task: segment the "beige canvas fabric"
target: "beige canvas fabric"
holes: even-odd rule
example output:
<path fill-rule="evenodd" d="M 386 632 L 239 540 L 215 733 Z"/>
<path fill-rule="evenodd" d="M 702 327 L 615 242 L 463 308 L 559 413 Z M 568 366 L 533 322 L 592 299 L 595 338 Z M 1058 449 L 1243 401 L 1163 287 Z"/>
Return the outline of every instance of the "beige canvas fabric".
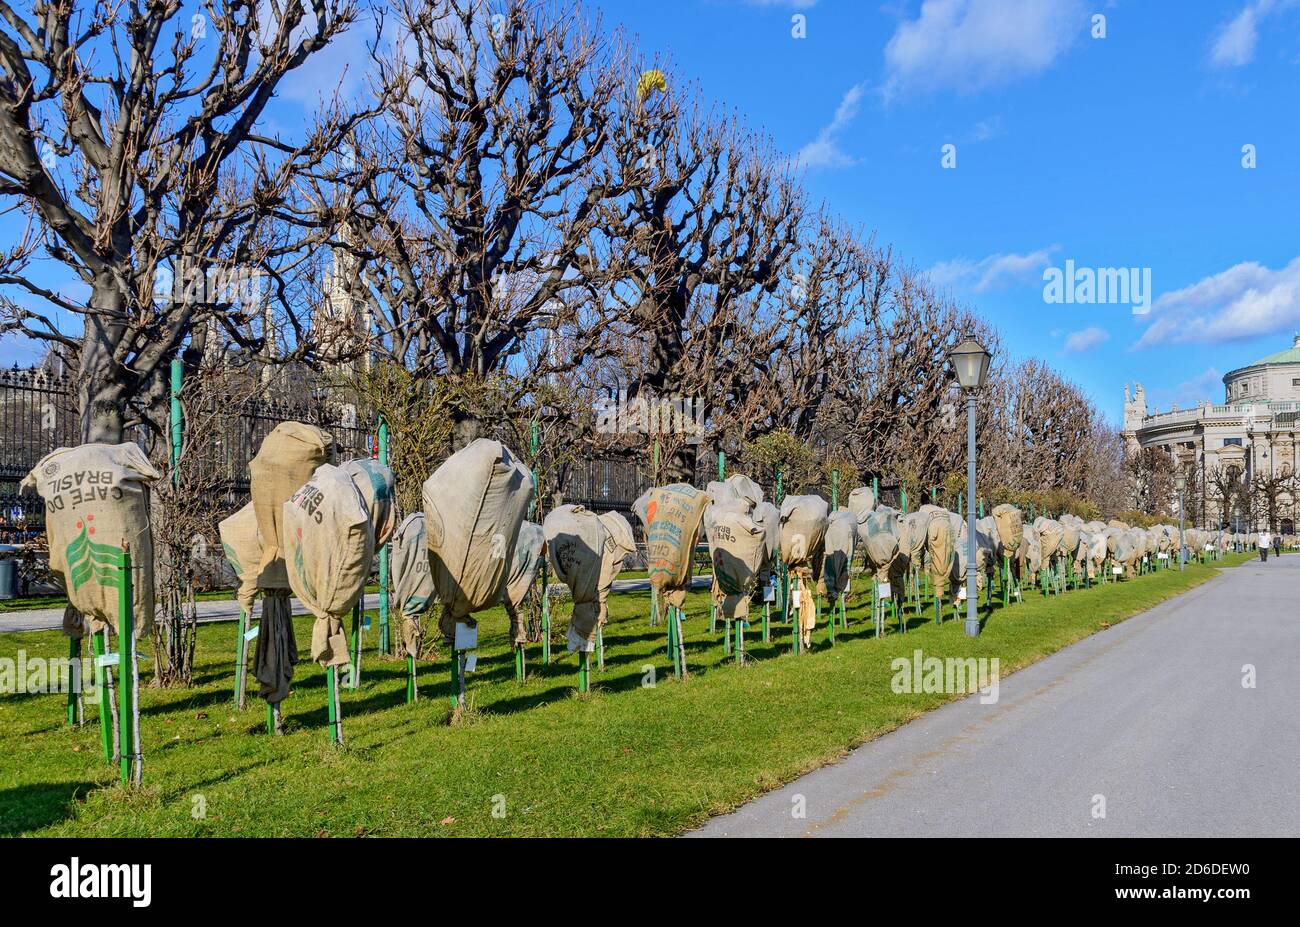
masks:
<path fill-rule="evenodd" d="M 262 554 L 262 545 L 255 511 L 251 502 L 218 524 L 218 531 L 226 557 L 239 582 L 236 592 L 236 599 L 247 614 L 251 615 L 256 594 Z"/>
<path fill-rule="evenodd" d="M 535 580 L 537 568 L 540 564 L 545 541 L 544 531 L 541 525 L 525 521 L 521 525 L 504 589 L 502 602 L 510 622 L 510 639 L 513 644 L 527 643 L 527 622 L 521 618 L 518 612 Z"/>
<path fill-rule="evenodd" d="M 877 501 L 871 487 L 860 486 L 853 489 L 849 494 L 847 504 L 848 510 L 854 514 L 859 524 L 865 522 L 866 518 L 875 510 Z"/>
<path fill-rule="evenodd" d="M 709 540 L 715 580 L 722 593 L 720 605 L 725 620 L 743 620 L 748 617 L 750 599 L 757 585 L 759 574 L 767 557 L 767 541 L 765 528 L 756 523 L 743 500 L 720 506 L 715 506 Z"/>
<path fill-rule="evenodd" d="M 1023 527 L 1024 521 L 1023 514 L 1018 507 L 1010 504 L 1000 504 L 992 509 L 991 513 L 996 522 L 997 530 L 997 538 L 1001 547 L 1006 553 L 1014 555 L 1018 549 L 1023 535 Z"/>
<path fill-rule="evenodd" d="M 1054 519 L 1040 517 L 1035 520 L 1035 527 L 1037 531 L 1041 550 L 1040 554 L 1044 562 L 1050 561 L 1062 548 L 1062 543 L 1064 536 L 1064 527 Z"/>
<path fill-rule="evenodd" d="M 546 515 L 543 526 L 549 560 L 557 579 L 568 586 L 574 604 L 568 635 L 568 650 L 579 651 L 594 651 L 596 631 L 601 617 L 600 584 L 607 533 L 606 529 L 596 514 L 581 506 L 571 504 L 558 507 Z"/>
<path fill-rule="evenodd" d="M 859 538 L 863 545 L 868 568 L 872 570 L 880 580 L 884 580 L 891 565 L 900 558 L 900 536 L 901 524 L 900 515 L 895 509 L 881 505 L 869 514 L 865 522 L 859 526 Z"/>
<path fill-rule="evenodd" d="M 353 480 L 365 503 L 375 535 L 375 547 L 376 551 L 389 541 L 396 526 L 396 510 L 394 506 L 395 476 L 390 468 L 371 458 L 361 458 L 345 462 L 339 468 Z"/>
<path fill-rule="evenodd" d="M 279 423 L 264 439 L 257 455 L 249 462 L 250 493 L 263 543 L 263 551 L 258 580 L 259 588 L 289 588 L 282 550 L 281 522 L 284 503 L 308 480 L 318 467 L 330 461 L 333 454 L 333 439 L 329 434 L 312 425 L 291 421 Z"/>
<path fill-rule="evenodd" d="M 705 493 L 687 484 L 677 483 L 651 489 L 646 507 L 647 553 L 650 581 L 666 606 L 683 607 L 685 601 L 693 550 L 710 497 Z"/>
<path fill-rule="evenodd" d="M 935 583 L 935 588 L 942 593 L 952 576 L 957 539 L 954 534 L 951 520 L 945 510 L 921 513 L 930 517 L 926 525 L 926 554 L 927 568 Z"/>
<path fill-rule="evenodd" d="M 824 544 L 824 563 L 819 591 L 833 601 L 841 594 L 850 590 L 850 568 L 854 557 L 858 518 L 851 510 L 839 510 L 829 517 Z"/>
<path fill-rule="evenodd" d="M 349 474 L 340 468 L 324 463 L 282 507 L 283 546 L 290 588 L 316 619 L 312 639 L 312 659 L 324 666 L 341 666 L 350 662 L 342 620 L 359 600 L 370 573 L 375 550 L 374 533 L 365 501 Z"/>
<path fill-rule="evenodd" d="M 535 489 L 528 469 L 500 442 L 479 438 L 449 457 L 424 483 L 422 492 L 426 523 L 426 537 L 433 581 L 443 607 L 439 625 L 445 641 L 453 642 L 456 623 L 499 603 L 527 505 Z"/>
<path fill-rule="evenodd" d="M 825 499 L 816 495 L 787 496 L 781 504 L 781 558 L 790 569 L 809 568 L 814 578 L 820 574 L 825 537 L 829 516 L 829 505 Z"/>
<path fill-rule="evenodd" d="M 153 554 L 149 506 L 150 486 L 162 477 L 133 442 L 115 445 L 91 443 L 72 448 L 60 448 L 45 456 L 22 481 L 22 488 L 35 489 L 45 503 L 50 570 L 63 585 L 71 605 L 84 616 L 84 623 L 65 622 L 65 630 L 73 636 L 87 624 L 94 633 L 106 626 L 117 629 L 119 598 L 116 564 L 123 544 L 129 545 L 132 563 L 133 621 L 136 638 L 149 633 L 154 621 Z"/>
<path fill-rule="evenodd" d="M 424 512 L 413 512 L 404 519 L 394 532 L 391 556 L 391 563 L 396 604 L 400 619 L 400 625 L 403 642 L 408 655 L 419 657 L 424 635 L 423 620 L 435 598 L 435 590 L 430 572 L 425 539 Z"/>
<path fill-rule="evenodd" d="M 765 573 L 776 568 L 780 561 L 780 511 L 775 505 L 769 502 L 762 502 L 754 507 L 751 517 L 764 533 L 764 557 L 762 569 Z"/>

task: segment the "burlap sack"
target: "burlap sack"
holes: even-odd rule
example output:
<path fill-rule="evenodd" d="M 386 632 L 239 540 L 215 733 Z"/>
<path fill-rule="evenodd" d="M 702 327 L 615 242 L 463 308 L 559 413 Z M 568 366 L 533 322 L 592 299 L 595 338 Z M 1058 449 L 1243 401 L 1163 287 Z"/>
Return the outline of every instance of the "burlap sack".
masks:
<path fill-rule="evenodd" d="M 750 510 L 764 501 L 762 488 L 756 483 L 745 475 L 736 473 L 728 476 L 723 484 L 709 483 L 709 494 L 713 495 L 713 487 L 719 485 L 726 487 L 725 494 L 727 498 L 720 498 L 714 495 L 714 501 L 733 501 L 737 500 L 745 502 Z"/>
<path fill-rule="evenodd" d="M 1079 546 L 1080 522 L 1074 519 L 1068 520 L 1059 520 L 1062 528 L 1062 538 L 1059 546 L 1061 551 L 1068 556 L 1072 556 Z"/>
<path fill-rule="evenodd" d="M 312 632 L 312 659 L 324 666 L 342 666 L 350 661 L 342 619 L 350 613 L 364 592 L 375 552 L 374 531 L 365 501 L 350 475 L 340 468 L 324 463 L 282 507 L 282 540 L 289 583 L 295 595 L 317 619 Z"/>
<path fill-rule="evenodd" d="M 746 619 L 749 612 L 749 603 L 758 581 L 760 571 L 767 557 L 767 539 L 764 527 L 757 524 L 747 510 L 746 502 L 740 500 L 714 508 L 713 523 L 709 538 L 714 577 L 722 593 L 720 605 L 725 620 Z"/>
<path fill-rule="evenodd" d="M 751 516 L 756 525 L 764 532 L 764 557 L 762 569 L 765 573 L 775 569 L 780 563 L 780 536 L 781 526 L 779 509 L 773 504 L 769 502 L 763 502 L 755 506 Z"/>
<path fill-rule="evenodd" d="M 1041 546 L 1039 542 L 1036 528 L 1031 524 L 1026 524 L 1023 528 L 1022 542 L 1017 552 L 1019 560 L 1025 569 L 1029 572 L 1031 581 L 1036 580 L 1037 574 L 1042 565 Z"/>
<path fill-rule="evenodd" d="M 426 523 L 426 537 L 433 581 L 443 608 L 440 618 L 440 629 L 446 642 L 454 641 L 456 623 L 500 602 L 521 524 L 534 489 L 531 474 L 503 444 L 481 437 L 449 457 L 424 483 L 422 492 Z"/>
<path fill-rule="evenodd" d="M 1044 562 L 1050 561 L 1061 550 L 1061 546 L 1064 535 L 1064 528 L 1057 520 L 1039 516 L 1034 522 L 1034 526 L 1037 531 L 1041 557 Z"/>
<path fill-rule="evenodd" d="M 902 515 L 900 519 L 899 545 L 901 553 L 905 555 L 914 566 L 919 566 L 924 558 L 930 513 L 918 511 Z"/>
<path fill-rule="evenodd" d="M 867 517 L 875 510 L 877 501 L 871 487 L 861 486 L 852 490 L 849 494 L 847 504 L 848 510 L 854 514 L 859 524 L 864 523 Z"/>
<path fill-rule="evenodd" d="M 781 556 L 784 563 L 792 569 L 810 568 L 814 578 L 820 573 L 825 537 L 829 515 L 829 506 L 826 500 L 816 495 L 787 496 L 781 504 Z"/>
<path fill-rule="evenodd" d="M 400 618 L 402 639 L 408 655 L 419 657 L 424 634 L 423 621 L 435 598 L 434 585 L 430 574 L 425 537 L 424 512 L 413 512 L 399 524 L 393 537 L 391 560 L 396 606 Z"/>
<path fill-rule="evenodd" d="M 1018 551 L 1023 535 L 1023 513 L 1016 506 L 1009 504 L 1000 504 L 992 509 L 991 515 L 995 520 L 997 528 L 997 538 L 1000 546 L 1005 553 L 1013 555 Z"/>
<path fill-rule="evenodd" d="M 890 507 L 880 506 L 869 514 L 865 522 L 859 525 L 859 539 L 863 544 L 867 565 L 876 575 L 877 579 L 884 581 L 892 564 L 900 558 L 899 533 L 901 527 L 900 514 Z"/>
<path fill-rule="evenodd" d="M 392 469 L 372 458 L 361 458 L 345 462 L 340 467 L 353 481 L 365 502 L 375 536 L 375 547 L 376 551 L 389 541 L 396 526 L 396 510 L 394 506 L 395 478 Z"/>
<path fill-rule="evenodd" d="M 708 494 L 686 484 L 677 483 L 651 489 L 646 508 L 647 555 L 650 581 L 666 606 L 683 607 L 685 601 L 693 552 L 705 509 L 710 500 Z"/>
<path fill-rule="evenodd" d="M 850 510 L 840 510 L 830 516 L 825 534 L 824 549 L 824 563 L 819 591 L 834 603 L 840 594 L 848 591 L 850 586 L 850 569 L 854 554 L 858 520 L 856 515 Z"/>
<path fill-rule="evenodd" d="M 132 563 L 133 620 L 135 637 L 150 633 L 154 618 L 153 555 L 149 507 L 149 486 L 162 477 L 137 445 L 130 443 L 114 445 L 96 443 L 55 450 L 43 458 L 21 483 L 22 488 L 36 490 L 44 501 L 50 569 L 64 587 L 70 603 L 86 619 L 78 627 L 65 622 L 65 630 L 73 636 L 88 623 L 93 634 L 106 626 L 117 629 L 120 592 L 116 567 L 123 543 L 129 546 Z"/>
<path fill-rule="evenodd" d="M 264 439 L 257 455 L 249 462 L 250 492 L 263 545 L 258 582 L 259 588 L 289 588 L 283 554 L 281 524 L 283 505 L 312 475 L 318 467 L 332 460 L 333 442 L 331 435 L 312 425 L 291 421 L 279 423 Z"/>
<path fill-rule="evenodd" d="M 255 511 L 251 502 L 218 524 L 218 531 L 225 555 L 239 582 L 236 592 L 236 599 L 247 615 L 251 615 L 256 593 L 263 547 L 258 529 Z"/>
<path fill-rule="evenodd" d="M 527 643 L 527 621 L 520 618 L 519 611 L 535 581 L 537 568 L 540 564 L 545 540 L 544 532 L 541 525 L 525 521 L 521 525 L 504 589 L 502 602 L 510 622 L 510 641 L 515 644 Z"/>
<path fill-rule="evenodd" d="M 599 624 L 601 607 L 599 591 L 607 532 L 597 515 L 579 505 L 558 506 L 546 515 L 543 526 L 549 560 L 556 578 L 568 586 L 573 602 L 573 610 L 568 635 L 568 650 L 594 651 L 596 630 Z"/>
<path fill-rule="evenodd" d="M 928 515 L 929 519 L 926 525 L 926 567 L 935 582 L 936 590 L 942 592 L 952 575 L 957 542 L 950 517 L 943 511 L 923 511 L 921 515 Z"/>

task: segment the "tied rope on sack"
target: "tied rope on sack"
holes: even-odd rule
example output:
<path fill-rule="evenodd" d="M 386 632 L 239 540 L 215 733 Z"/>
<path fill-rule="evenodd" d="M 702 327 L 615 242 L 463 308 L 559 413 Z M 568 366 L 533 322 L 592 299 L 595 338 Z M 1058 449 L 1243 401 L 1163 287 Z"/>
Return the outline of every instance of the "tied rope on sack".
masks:
<path fill-rule="evenodd" d="M 334 448 L 332 436 L 320 429 L 303 422 L 281 422 L 264 438 L 257 454 L 249 463 L 250 493 L 262 549 L 257 571 L 257 587 L 263 597 L 254 656 L 254 675 L 259 683 L 260 694 L 274 709 L 276 733 L 281 733 L 280 704 L 289 692 L 298 656 L 290 600 L 290 586 L 282 550 L 281 526 L 283 506 L 320 466 L 332 459 Z"/>
<path fill-rule="evenodd" d="M 816 599 L 814 591 L 819 580 L 823 563 L 825 534 L 828 522 L 829 506 L 825 499 L 815 495 L 787 496 L 781 505 L 781 556 L 788 569 L 798 580 L 798 594 L 794 601 L 798 616 L 798 628 L 802 645 L 806 648 L 811 645 L 811 632 L 816 626 Z"/>
<path fill-rule="evenodd" d="M 454 644 L 456 623 L 475 624 L 471 615 L 500 603 L 510 562 L 533 488 L 532 475 L 504 445 L 494 440 L 479 438 L 449 457 L 424 483 L 422 489 L 428 557 L 434 585 L 442 605 L 440 628 L 445 643 Z"/>

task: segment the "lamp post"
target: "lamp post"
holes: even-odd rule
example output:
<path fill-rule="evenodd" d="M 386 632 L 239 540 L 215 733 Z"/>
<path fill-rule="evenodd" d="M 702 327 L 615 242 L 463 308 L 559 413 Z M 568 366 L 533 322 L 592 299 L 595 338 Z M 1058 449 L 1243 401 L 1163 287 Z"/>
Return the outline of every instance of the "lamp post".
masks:
<path fill-rule="evenodd" d="M 969 636 L 977 636 L 980 631 L 977 610 L 976 576 L 977 572 L 976 558 L 977 554 L 975 529 L 976 491 L 975 427 L 976 423 L 975 391 L 985 384 L 991 359 L 991 353 L 973 337 L 968 337 L 948 351 L 948 357 L 960 386 L 966 392 L 967 416 L 967 519 L 968 549 L 965 633 Z"/>
<path fill-rule="evenodd" d="M 1184 527 L 1185 523 L 1184 510 L 1184 494 L 1187 479 L 1184 471 L 1181 467 L 1176 473 L 1174 479 L 1175 486 L 1178 493 L 1180 522 L 1179 531 L 1180 572 L 1185 569 L 1186 555 L 1184 540 Z"/>

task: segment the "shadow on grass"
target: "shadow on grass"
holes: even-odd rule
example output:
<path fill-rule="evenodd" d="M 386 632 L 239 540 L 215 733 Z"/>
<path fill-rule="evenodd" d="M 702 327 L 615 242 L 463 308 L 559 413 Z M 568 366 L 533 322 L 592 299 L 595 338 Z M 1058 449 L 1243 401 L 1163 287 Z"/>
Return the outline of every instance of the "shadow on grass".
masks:
<path fill-rule="evenodd" d="M 69 819 L 72 815 L 72 808 L 79 796 L 88 792 L 97 786 L 88 782 L 63 782 L 31 784 L 10 789 L 0 790 L 0 836 L 14 836 L 42 828 Z"/>

